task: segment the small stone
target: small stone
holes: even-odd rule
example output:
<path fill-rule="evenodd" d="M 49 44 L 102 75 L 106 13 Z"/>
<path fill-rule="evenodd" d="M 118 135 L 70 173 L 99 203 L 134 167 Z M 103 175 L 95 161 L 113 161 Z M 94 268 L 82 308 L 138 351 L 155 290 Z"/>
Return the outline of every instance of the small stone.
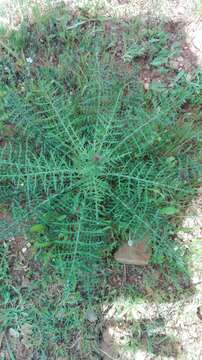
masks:
<path fill-rule="evenodd" d="M 198 50 L 202 50 L 202 28 L 197 30 L 196 30 L 194 34 L 193 41 L 192 39 L 193 44 Z"/>
<path fill-rule="evenodd" d="M 23 254 L 24 253 L 27 251 L 27 247 L 23 247 L 22 250 Z"/>
<path fill-rule="evenodd" d="M 18 331 L 12 328 L 9 329 L 9 334 L 10 336 L 15 338 L 19 338 L 20 335 Z"/>
<path fill-rule="evenodd" d="M 107 328 L 103 333 L 103 340 L 106 344 L 111 345 L 113 343 L 113 339 L 111 334 L 110 333 L 109 328 Z"/>
<path fill-rule="evenodd" d="M 28 279 L 24 277 L 23 278 L 21 283 L 21 287 L 24 288 L 28 288 L 30 286 L 30 282 L 29 279 Z"/>
<path fill-rule="evenodd" d="M 192 80 L 192 76 L 189 72 L 186 76 L 186 80 L 190 82 Z"/>
<path fill-rule="evenodd" d="M 135 353 L 135 359 L 138 360 L 144 360 L 148 358 L 147 354 L 148 355 L 146 351 L 141 349 L 138 349 Z"/>
<path fill-rule="evenodd" d="M 88 310 L 86 313 L 86 320 L 88 320 L 90 322 L 96 322 L 97 320 L 97 316 L 93 310 Z"/>
<path fill-rule="evenodd" d="M 150 86 L 149 82 L 144 82 L 143 86 L 145 91 L 148 91 Z"/>
<path fill-rule="evenodd" d="M 129 246 L 127 242 L 123 245 L 115 252 L 114 257 L 118 262 L 125 264 L 139 265 L 141 266 L 148 265 L 149 260 L 151 255 L 151 251 L 147 246 L 145 241 L 141 241 L 131 246 Z"/>
<path fill-rule="evenodd" d="M 179 56 L 179 57 L 171 59 L 169 63 L 170 67 L 174 69 L 174 70 L 178 70 L 181 65 L 182 68 L 184 61 L 184 60 L 182 56 Z"/>
<path fill-rule="evenodd" d="M 33 63 L 33 59 L 31 57 L 27 57 L 29 58 L 26 58 L 26 62 L 29 64 L 32 64 Z"/>

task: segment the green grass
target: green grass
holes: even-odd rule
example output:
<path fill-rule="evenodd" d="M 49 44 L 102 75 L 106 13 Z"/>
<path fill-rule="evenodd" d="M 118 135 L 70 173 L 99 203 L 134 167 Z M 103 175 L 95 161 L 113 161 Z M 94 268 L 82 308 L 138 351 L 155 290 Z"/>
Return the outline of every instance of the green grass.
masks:
<path fill-rule="evenodd" d="M 122 24 L 122 30 L 116 22 L 111 22 L 109 34 L 106 30 L 106 20 L 99 18 L 91 19 L 81 14 L 77 17 L 67 13 L 62 6 L 36 19 L 32 24 L 24 23 L 20 30 L 4 35 L 1 45 L 0 73 L 1 89 L 1 132 L 2 142 L 0 160 L 1 202 L 4 216 L 1 225 L 2 250 L 1 273 L 2 280 L 1 301 L 3 312 L 0 324 L 2 332 L 11 327 L 20 331 L 23 324 L 32 324 L 31 348 L 35 358 L 43 359 L 64 357 L 77 359 L 96 358 L 91 346 L 98 341 L 100 334 L 99 325 L 90 326 L 85 317 L 86 309 L 94 307 L 97 312 L 102 302 L 109 301 L 107 264 L 113 265 L 113 251 L 124 240 L 128 240 L 131 234 L 136 241 L 149 235 L 149 244 L 152 248 L 151 264 L 158 266 L 176 282 L 177 273 L 187 271 L 180 246 L 174 243 L 174 235 L 186 205 L 194 195 L 199 183 L 200 165 L 199 160 L 201 131 L 199 126 L 201 99 L 201 73 L 197 72 L 190 77 L 184 72 L 171 72 L 168 61 L 179 52 L 179 44 L 172 44 L 162 26 L 150 27 L 143 31 L 140 23 L 136 20 Z M 24 275 L 30 283 L 26 289 L 18 282 L 13 274 L 16 267 L 23 268 L 18 254 L 12 253 L 12 247 L 7 239 L 13 235 L 18 236 L 23 234 L 31 246 L 25 259 L 27 269 Z M 160 75 L 167 74 L 168 83 L 153 81 L 147 92 L 139 81 L 140 61 L 143 57 L 152 69 L 157 69 Z M 79 348 L 71 350 L 79 330 Z M 187 103 L 192 111 L 191 117 L 185 109 Z M 8 211 L 12 216 L 12 221 L 5 215 Z M 11 253 L 14 257 L 14 264 L 10 259 Z M 122 64 L 129 69 L 123 71 Z"/>
<path fill-rule="evenodd" d="M 196 8 L 197 12 L 198 15 L 199 13 L 199 16 L 202 12 L 202 1 L 200 0 L 198 0 Z"/>

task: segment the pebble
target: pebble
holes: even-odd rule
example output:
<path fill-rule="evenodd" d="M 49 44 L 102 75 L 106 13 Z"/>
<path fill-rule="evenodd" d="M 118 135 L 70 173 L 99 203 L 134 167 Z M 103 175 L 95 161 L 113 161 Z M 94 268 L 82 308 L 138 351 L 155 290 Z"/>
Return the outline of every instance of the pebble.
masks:
<path fill-rule="evenodd" d="M 97 320 L 97 316 L 93 310 L 88 310 L 86 313 L 86 320 L 88 320 L 90 322 L 96 322 Z"/>
<path fill-rule="evenodd" d="M 9 334 L 10 336 L 15 338 L 19 338 L 20 335 L 18 331 L 12 328 L 9 329 Z"/>
<path fill-rule="evenodd" d="M 148 265 L 151 254 L 151 250 L 147 247 L 146 241 L 143 240 L 136 243 L 131 246 L 129 246 L 127 242 L 123 245 L 115 252 L 114 257 L 118 262 L 125 264 L 139 265 L 141 266 Z"/>
<path fill-rule="evenodd" d="M 192 42 L 193 42 L 193 44 L 198 50 L 202 50 L 202 28 L 197 30 L 196 30 L 194 34 Z"/>

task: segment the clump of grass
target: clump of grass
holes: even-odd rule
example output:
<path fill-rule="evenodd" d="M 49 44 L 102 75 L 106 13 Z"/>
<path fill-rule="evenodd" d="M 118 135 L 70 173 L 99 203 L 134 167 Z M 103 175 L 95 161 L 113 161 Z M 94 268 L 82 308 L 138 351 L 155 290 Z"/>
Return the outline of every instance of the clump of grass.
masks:
<path fill-rule="evenodd" d="M 170 87 L 153 85 L 147 92 L 139 81 L 131 34 L 126 36 L 122 60 L 131 62 L 131 72 L 125 76 L 121 74 L 116 59 L 112 57 L 114 49 L 110 37 L 105 34 L 105 22 L 100 19 L 90 20 L 86 18 L 67 19 L 62 11 L 59 17 L 46 15 L 43 19 L 28 27 L 24 25 L 21 31 L 13 34 L 7 41 L 1 63 L 2 98 L 1 99 L 3 132 L 8 124 L 13 126 L 15 134 L 7 139 L 1 148 L 0 162 L 1 202 L 11 204 L 14 226 L 9 225 L 10 232 L 25 230 L 37 259 L 54 271 L 60 274 L 63 284 L 62 300 L 73 309 L 86 298 L 91 300 L 95 287 L 99 286 L 102 275 L 102 263 L 123 240 L 128 240 L 131 233 L 137 241 L 149 233 L 149 243 L 153 250 L 152 263 L 172 269 L 173 273 L 184 269 L 180 249 L 173 246 L 173 236 L 177 222 L 171 223 L 172 216 L 178 217 L 186 202 L 194 195 L 199 171 L 197 153 L 200 147 L 199 140 L 198 119 L 187 119 L 183 106 L 187 102 L 196 105 L 201 87 L 201 74 L 194 75 L 191 80 L 182 72 L 175 76 Z M 152 66 L 167 63 L 164 52 L 161 62 L 161 49 L 154 51 L 154 41 L 147 42 L 146 49 L 147 53 L 151 44 Z M 2 231 L 4 240 L 8 235 L 8 225 Z M 159 36 L 165 43 L 168 35 L 161 32 Z M 78 316 L 73 322 L 72 329 L 78 327 Z M 140 57 L 143 51 L 136 46 L 135 50 Z M 131 32 L 137 30 L 132 23 Z M 153 36 L 152 30 L 147 36 Z"/>

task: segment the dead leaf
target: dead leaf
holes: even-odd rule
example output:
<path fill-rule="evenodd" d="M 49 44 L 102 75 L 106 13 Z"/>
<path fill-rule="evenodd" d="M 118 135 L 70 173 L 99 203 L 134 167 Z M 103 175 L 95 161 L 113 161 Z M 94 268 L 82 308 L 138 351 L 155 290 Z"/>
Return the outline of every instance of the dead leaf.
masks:
<path fill-rule="evenodd" d="M 154 292 L 152 288 L 148 287 L 145 288 L 145 289 L 148 296 L 153 296 L 154 294 Z"/>
<path fill-rule="evenodd" d="M 32 325 L 28 323 L 24 323 L 21 327 L 21 332 L 22 338 L 21 342 L 28 350 L 31 346 L 31 342 L 32 330 Z"/>

